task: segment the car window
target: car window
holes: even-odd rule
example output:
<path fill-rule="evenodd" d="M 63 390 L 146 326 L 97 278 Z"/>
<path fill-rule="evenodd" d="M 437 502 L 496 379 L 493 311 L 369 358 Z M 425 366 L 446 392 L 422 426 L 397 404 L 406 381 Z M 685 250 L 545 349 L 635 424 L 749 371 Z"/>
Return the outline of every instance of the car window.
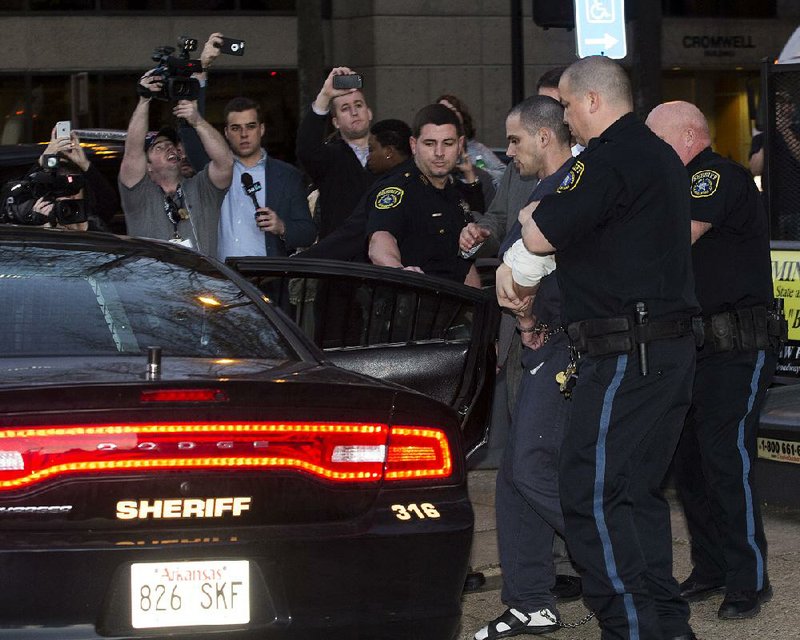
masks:
<path fill-rule="evenodd" d="M 473 317 L 471 306 L 441 292 L 423 292 L 396 284 L 388 285 L 337 275 L 329 278 L 294 277 L 278 285 L 274 277 L 254 278 L 254 283 L 284 310 L 318 346 L 326 350 L 356 347 L 373 347 L 382 345 L 436 342 L 468 342 L 471 336 Z"/>
<path fill-rule="evenodd" d="M 188 264 L 163 261 L 151 255 L 81 250 L 63 250 L 50 247 L 24 246 L 5 246 L 0 252 L 0 356 L 145 354 L 149 346 L 160 346 L 164 355 L 191 357 L 263 358 L 284 360 L 295 356 L 275 326 L 251 298 L 220 273 L 199 262 L 196 269 Z"/>

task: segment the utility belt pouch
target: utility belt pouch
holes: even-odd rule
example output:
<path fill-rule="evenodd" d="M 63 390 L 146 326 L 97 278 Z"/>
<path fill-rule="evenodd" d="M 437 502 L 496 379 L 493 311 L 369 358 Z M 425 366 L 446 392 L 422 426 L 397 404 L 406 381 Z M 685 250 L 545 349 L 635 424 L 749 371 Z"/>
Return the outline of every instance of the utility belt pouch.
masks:
<path fill-rule="evenodd" d="M 695 340 L 695 346 L 699 349 L 703 347 L 705 342 L 705 330 L 702 316 L 698 316 L 691 317 L 691 330 Z"/>
<path fill-rule="evenodd" d="M 638 344 L 646 344 L 658 340 L 675 338 L 694 333 L 697 342 L 697 334 L 701 328 L 701 319 L 685 318 L 669 320 L 650 320 L 646 324 L 636 325 L 631 317 L 624 316 L 610 318 L 586 320 L 573 323 L 567 327 L 567 333 L 576 351 L 580 353 L 586 353 L 590 356 L 599 356 L 634 352 Z"/>
<path fill-rule="evenodd" d="M 783 298 L 775 298 L 773 301 L 773 308 L 767 315 L 767 332 L 770 344 L 774 349 L 779 350 L 788 339 L 788 322 L 784 315 L 783 306 Z"/>
<path fill-rule="evenodd" d="M 722 352 L 736 350 L 748 351 L 764 349 L 771 346 L 768 313 L 764 306 L 756 306 L 728 311 L 715 314 L 704 320 L 706 343 L 715 352 Z"/>
<path fill-rule="evenodd" d="M 736 325 L 738 329 L 739 349 L 743 351 L 747 351 L 756 349 L 755 323 L 753 317 L 752 311 L 748 308 L 746 309 L 738 309 L 733 311 L 735 318 Z M 766 332 L 764 329 L 764 334 L 766 338 Z"/>
<path fill-rule="evenodd" d="M 706 321 L 705 332 L 705 344 L 716 352 L 731 351 L 736 348 L 735 333 L 735 324 L 729 312 L 724 312 L 710 316 Z"/>
<path fill-rule="evenodd" d="M 633 351 L 634 343 L 631 318 L 621 316 L 619 317 L 588 320 L 572 323 L 567 328 L 567 332 L 574 348 L 580 353 L 586 353 L 591 356 L 608 355 L 614 353 L 624 353 Z"/>

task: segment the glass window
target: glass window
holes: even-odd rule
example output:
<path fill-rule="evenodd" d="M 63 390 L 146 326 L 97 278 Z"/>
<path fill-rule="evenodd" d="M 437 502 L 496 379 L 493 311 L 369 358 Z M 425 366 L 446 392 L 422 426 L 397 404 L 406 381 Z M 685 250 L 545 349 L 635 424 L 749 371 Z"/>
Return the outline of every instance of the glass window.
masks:
<path fill-rule="evenodd" d="M 0 296 L 13 311 L 0 319 L 0 353 L 4 356 L 146 354 L 148 346 L 161 346 L 165 356 L 213 358 L 257 358 L 283 361 L 290 357 L 291 349 L 276 328 L 252 299 L 218 272 L 202 261 L 168 262 L 144 253 L 125 254 L 86 250 L 65 250 L 32 245 L 27 247 L 9 246 L 0 248 Z"/>
<path fill-rule="evenodd" d="M 685 17 L 736 18 L 776 18 L 776 0 L 762 0 L 758 2 L 751 0 L 662 0 L 663 12 L 665 17 Z"/>
<path fill-rule="evenodd" d="M 100 7 L 102 10 L 125 11 L 141 11 L 164 10 L 166 7 L 167 0 L 100 0 Z"/>
<path fill-rule="evenodd" d="M 95 0 L 29 0 L 31 10 L 63 11 L 88 10 L 95 9 Z"/>
<path fill-rule="evenodd" d="M 45 142 L 50 140 L 52 128 L 57 121 L 71 119 L 70 77 L 61 75 L 57 76 L 43 75 L 41 76 L 32 76 L 30 108 L 30 117 L 32 137 L 30 141 L 37 142 Z"/>
<path fill-rule="evenodd" d="M 0 77 L 0 115 L 2 119 L 2 133 L 0 137 L 0 144 L 15 144 L 27 138 L 26 129 L 28 118 L 25 96 L 26 96 L 25 79 L 22 75 Z"/>
<path fill-rule="evenodd" d="M 240 6 L 242 10 L 249 11 L 272 11 L 289 12 L 294 13 L 296 9 L 296 0 L 240 0 Z"/>
<path fill-rule="evenodd" d="M 261 103 L 266 127 L 265 145 L 271 155 L 288 162 L 295 162 L 294 147 L 299 118 L 296 69 L 274 69 L 262 71 L 210 72 L 206 99 L 206 119 L 218 129 L 222 130 L 224 107 L 231 98 L 244 95 Z M 0 113 L 3 117 L 2 144 L 48 141 L 55 121 L 73 119 L 72 100 L 72 83 L 69 75 L 30 75 L 31 93 L 26 99 L 26 77 L 19 75 L 0 76 Z M 78 104 L 86 104 L 86 112 L 76 112 L 72 126 L 77 129 L 105 128 L 125 130 L 138 99 L 135 89 L 140 73 L 114 74 L 89 73 L 85 97 L 74 97 Z M 173 103 L 153 99 L 150 106 L 150 126 L 154 129 L 173 120 L 172 111 Z M 153 62 L 142 59 L 142 70 Z"/>
<path fill-rule="evenodd" d="M 0 352 L 4 356 L 145 354 L 149 345 L 161 346 L 165 356 L 212 358 L 257 358 L 283 361 L 290 357 L 291 349 L 276 328 L 252 300 L 234 284 L 198 260 L 196 264 L 167 262 L 152 256 L 137 254 L 118 254 L 87 250 L 77 251 L 35 246 L 21 247 L 7 246 L 0 249 L 0 296 L 5 301 L 0 312 L 4 330 L 0 336 Z"/>
<path fill-rule="evenodd" d="M 230 11 L 234 9 L 234 0 L 172 0 L 172 9 L 176 11 Z"/>

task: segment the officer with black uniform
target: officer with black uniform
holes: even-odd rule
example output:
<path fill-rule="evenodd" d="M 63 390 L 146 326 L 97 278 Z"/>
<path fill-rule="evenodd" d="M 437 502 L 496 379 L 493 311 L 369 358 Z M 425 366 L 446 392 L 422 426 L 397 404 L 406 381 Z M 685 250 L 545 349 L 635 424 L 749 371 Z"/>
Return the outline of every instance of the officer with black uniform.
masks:
<path fill-rule="evenodd" d="M 376 194 L 370 207 L 367 234 L 369 238 L 369 257 L 374 264 L 402 268 L 477 286 L 477 274 L 471 261 L 459 255 L 459 236 L 462 228 L 472 219 L 469 205 L 454 185 L 451 173 L 463 148 L 464 141 L 460 121 L 450 109 L 439 104 L 431 104 L 417 112 L 412 128 L 411 147 L 414 161 L 395 174 L 391 184 L 384 183 L 383 188 Z"/>
<path fill-rule="evenodd" d="M 606 58 L 595 56 L 577 61 L 566 70 L 559 84 L 566 121 L 578 143 L 586 146 L 557 192 L 520 211 L 525 247 L 536 253 L 555 251 L 567 331 L 577 354 L 577 377 L 572 390 L 572 414 L 560 449 L 559 480 L 567 543 L 583 580 L 584 600 L 597 614 L 604 639 L 694 640 L 687 606 L 672 575 L 672 545 L 669 508 L 660 487 L 676 447 L 690 401 L 695 362 L 695 340 L 691 318 L 698 313 L 690 256 L 690 217 L 685 170 L 671 149 L 633 115 L 630 82 L 621 66 Z"/>
<path fill-rule="evenodd" d="M 682 595 L 693 602 L 724 590 L 726 594 L 717 615 L 725 620 L 757 616 L 761 604 L 772 597 L 767 571 L 767 548 L 753 476 L 759 413 L 776 366 L 778 348 L 782 335 L 782 314 L 773 314 L 773 305 L 768 222 L 757 187 L 745 168 L 711 150 L 707 120 L 695 105 L 685 102 L 672 102 L 657 106 L 648 116 L 647 125 L 673 147 L 688 169 L 692 224 L 692 252 L 697 296 L 703 312 L 705 343 L 698 355 L 692 402 L 675 460 L 675 478 L 690 532 L 693 572 L 681 585 Z"/>

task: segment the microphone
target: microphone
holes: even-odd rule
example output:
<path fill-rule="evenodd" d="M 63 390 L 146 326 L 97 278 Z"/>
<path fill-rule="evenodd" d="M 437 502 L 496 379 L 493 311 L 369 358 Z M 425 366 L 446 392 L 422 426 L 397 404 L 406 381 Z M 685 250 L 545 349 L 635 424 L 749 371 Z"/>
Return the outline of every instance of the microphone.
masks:
<path fill-rule="evenodd" d="M 244 172 L 241 176 L 241 182 L 245 193 L 251 197 L 254 207 L 257 210 L 260 206 L 257 200 L 256 193 L 261 190 L 261 182 L 253 182 L 253 177 L 248 173 Z"/>

